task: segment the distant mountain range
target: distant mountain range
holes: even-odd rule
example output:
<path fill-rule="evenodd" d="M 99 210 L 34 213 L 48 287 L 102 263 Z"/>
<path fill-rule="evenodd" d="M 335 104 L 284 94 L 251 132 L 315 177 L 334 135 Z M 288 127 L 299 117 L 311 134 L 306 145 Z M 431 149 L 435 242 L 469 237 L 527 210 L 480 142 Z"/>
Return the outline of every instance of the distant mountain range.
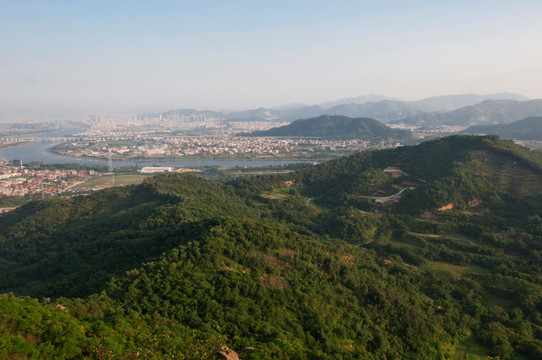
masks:
<path fill-rule="evenodd" d="M 219 118 L 229 122 L 248 121 L 291 121 L 325 115 L 341 115 L 356 118 L 371 118 L 386 123 L 402 123 L 415 126 L 431 126 L 452 125 L 465 126 L 489 123 L 504 123 L 518 120 L 528 116 L 535 116 L 542 115 L 542 106 L 535 100 L 531 101 L 527 98 L 521 95 L 510 93 L 500 93 L 487 95 L 468 94 L 437 96 L 416 101 L 403 101 L 376 94 L 341 99 L 314 105 L 290 104 L 273 108 L 260 108 L 243 111 L 229 112 L 199 111 L 188 109 L 171 110 L 163 113 L 145 114 L 147 116 L 166 116 L 171 114 L 188 115 L 204 115 Z"/>
<path fill-rule="evenodd" d="M 302 118 L 314 117 L 322 114 L 324 110 L 318 106 L 305 106 L 300 108 L 292 108 L 281 110 L 277 110 L 266 108 L 261 108 L 250 110 L 232 113 L 225 115 L 226 120 L 231 121 L 269 121 L 273 120 L 292 121 Z"/>
<path fill-rule="evenodd" d="M 503 138 L 523 140 L 542 140 L 542 116 L 530 117 L 508 124 L 471 126 L 460 133 L 464 134 L 483 135 L 489 134 L 498 135 Z"/>
<path fill-rule="evenodd" d="M 415 103 L 392 100 L 383 100 L 378 102 L 372 102 L 364 104 L 342 104 L 326 110 L 325 113 L 331 115 L 342 115 L 352 117 L 369 117 L 386 123 L 394 120 L 401 119 L 405 117 L 424 113 L 424 110 L 419 108 Z"/>
<path fill-rule="evenodd" d="M 345 116 L 333 115 L 324 115 L 314 118 L 297 120 L 288 125 L 264 131 L 255 131 L 249 135 L 256 136 L 316 137 L 330 139 L 360 139 L 376 141 L 385 139 L 408 140 L 414 139 L 413 134 L 408 131 L 392 129 L 382 123 L 370 118 L 350 118 Z"/>
<path fill-rule="evenodd" d="M 414 126 L 435 127 L 444 125 L 453 126 L 466 126 L 481 125 L 504 124 L 520 120 L 526 117 L 542 115 L 542 99 L 525 101 L 503 100 L 487 100 L 475 105 L 468 106 L 455 110 L 447 112 L 434 112 L 424 113 L 394 121 L 392 123 L 402 123 L 408 125 Z"/>
<path fill-rule="evenodd" d="M 324 109 L 329 109 L 339 105 L 348 104 L 358 104 L 360 105 L 372 102 L 377 102 L 387 100 L 400 101 L 399 99 L 391 98 L 383 95 L 373 94 L 366 95 L 355 97 L 344 98 L 319 104 L 317 105 Z"/>
<path fill-rule="evenodd" d="M 475 105 L 487 100 L 503 100 L 526 101 L 530 99 L 522 95 L 511 93 L 498 93 L 496 94 L 485 95 L 467 94 L 437 96 L 424 99 L 414 102 L 418 107 L 428 111 L 450 111 L 471 105 Z"/>
<path fill-rule="evenodd" d="M 509 93 L 499 93 L 501 94 L 481 95 L 469 94 L 438 96 L 411 102 L 398 100 L 379 95 L 370 95 L 353 98 L 346 98 L 311 106 L 298 104 L 293 104 L 273 109 L 263 108 L 227 114 L 226 119 L 232 121 L 261 121 L 270 120 L 293 121 L 298 119 L 314 117 L 320 115 L 341 115 L 355 118 L 364 117 L 376 119 L 385 123 L 392 122 L 405 118 L 421 116 L 426 113 L 433 112 L 453 111 L 464 107 L 474 105 L 489 100 L 510 100 L 516 102 L 523 102 L 529 99 L 521 95 Z"/>
<path fill-rule="evenodd" d="M 502 100 L 525 101 L 530 100 L 522 95 L 507 93 L 499 93 L 501 94 L 481 95 L 469 94 L 438 96 L 410 102 L 387 98 L 376 101 L 348 101 L 351 99 L 345 99 L 336 101 L 337 104 L 333 107 L 326 109 L 326 113 L 332 115 L 343 115 L 353 117 L 370 117 L 385 122 L 389 122 L 400 119 L 418 116 L 430 112 L 443 112 L 456 110 L 468 106 L 475 105 L 487 100 Z"/>

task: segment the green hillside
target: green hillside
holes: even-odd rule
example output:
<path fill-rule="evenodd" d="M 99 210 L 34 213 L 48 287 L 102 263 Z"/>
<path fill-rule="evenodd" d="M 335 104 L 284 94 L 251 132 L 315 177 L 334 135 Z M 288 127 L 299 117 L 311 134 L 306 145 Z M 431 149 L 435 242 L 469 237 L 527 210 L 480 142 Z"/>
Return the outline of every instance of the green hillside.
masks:
<path fill-rule="evenodd" d="M 6 294 L 0 296 L 0 358 L 165 358 L 212 358 L 212 350 L 226 345 L 245 359 L 486 359 L 488 355 L 505 359 L 542 358 L 542 155 L 497 137 L 453 136 L 412 146 L 362 153 L 291 173 L 241 178 L 228 184 L 213 183 L 193 175 L 159 175 L 145 180 L 141 185 L 101 191 L 89 196 L 34 202 L 0 216 L 0 290 Z"/>
<path fill-rule="evenodd" d="M 333 116 L 327 115 L 323 115 L 315 118 L 297 120 L 288 125 L 264 131 L 257 131 L 250 134 L 253 136 L 277 136 L 300 137 L 317 137 L 329 139 L 363 139 L 375 141 L 394 139 L 398 141 L 415 139 L 410 132 L 392 129 L 381 123 L 375 120 L 367 118 L 352 118 L 337 115 Z"/>
<path fill-rule="evenodd" d="M 197 221 L 217 218 L 225 214 L 236 214 L 247 217 L 251 216 L 250 211 L 229 189 L 195 176 L 166 175 L 158 178 L 147 179 L 139 186 L 110 189 L 98 192 L 92 196 L 50 200 L 32 203 L 0 218 L 0 250 L 5 261 L 1 268 L 7 276 L 0 276 L 0 288 L 34 296 L 56 296 L 60 295 L 79 296 L 98 291 L 112 274 L 122 273 L 158 256 L 163 252 L 199 234 L 201 225 Z"/>

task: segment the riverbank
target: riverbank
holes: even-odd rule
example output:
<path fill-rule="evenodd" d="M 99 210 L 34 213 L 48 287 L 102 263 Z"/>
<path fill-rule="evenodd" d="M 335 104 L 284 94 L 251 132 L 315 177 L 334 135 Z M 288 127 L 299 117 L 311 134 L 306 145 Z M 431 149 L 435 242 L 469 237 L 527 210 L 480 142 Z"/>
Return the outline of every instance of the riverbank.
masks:
<path fill-rule="evenodd" d="M 190 156 L 174 157 L 155 157 L 151 158 L 147 157 L 126 157 L 112 156 L 111 161 L 144 163 L 161 162 L 196 161 L 278 161 L 301 162 L 323 162 L 344 157 L 352 154 L 353 152 L 337 153 L 332 155 L 324 156 L 296 156 L 286 155 L 282 156 L 278 155 L 268 156 L 270 155 L 250 156 L 250 154 L 238 154 L 241 156 L 229 155 Z M 70 155 L 62 152 L 58 152 L 53 149 L 47 151 L 51 154 L 68 158 L 105 161 L 109 161 L 109 157 L 101 156 L 89 156 L 85 155 L 77 156 Z"/>
<path fill-rule="evenodd" d="M 8 149 L 13 148 L 19 147 L 21 146 L 25 146 L 32 143 L 37 142 L 33 140 L 28 140 L 30 141 L 25 141 L 21 142 L 6 144 L 0 144 L 0 150 Z"/>
<path fill-rule="evenodd" d="M 154 163 L 161 166 L 187 167 L 219 166 L 224 167 L 234 167 L 238 166 L 245 167 L 281 166 L 291 164 L 313 162 L 318 160 L 304 160 L 298 159 L 294 160 L 276 159 L 253 159 L 249 160 L 237 159 L 226 159 L 222 160 L 218 159 L 194 158 L 190 159 L 169 160 L 149 159 L 147 161 L 137 160 L 121 160 L 113 159 L 112 163 L 114 167 L 137 166 L 148 166 Z M 40 141 L 13 148 L 0 149 L 0 158 L 8 161 L 15 160 L 20 160 L 24 162 L 40 162 L 44 164 L 67 164 L 96 165 L 107 166 L 110 160 L 106 158 L 99 159 L 85 158 L 76 158 L 58 155 L 50 151 L 55 144 L 50 142 Z"/>

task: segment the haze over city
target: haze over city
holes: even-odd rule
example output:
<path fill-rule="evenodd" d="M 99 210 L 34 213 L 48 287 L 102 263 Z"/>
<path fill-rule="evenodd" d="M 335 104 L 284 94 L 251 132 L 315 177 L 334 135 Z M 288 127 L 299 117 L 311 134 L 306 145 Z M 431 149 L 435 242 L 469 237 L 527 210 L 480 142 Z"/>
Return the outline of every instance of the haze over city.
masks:
<path fill-rule="evenodd" d="M 291 103 L 315 104 L 336 99 L 373 93 L 408 100 L 446 94 L 514 92 L 532 98 L 542 98 L 542 48 L 536 45 L 542 37 L 542 3 L 538 1 L 420 1 L 287 1 L 197 1 L 116 1 L 71 2 L 67 1 L 1 1 L 0 26 L 0 108 L 3 116 L 75 115 L 106 112 L 133 113 L 186 107 L 202 109 L 245 109 L 262 106 L 271 107 Z"/>

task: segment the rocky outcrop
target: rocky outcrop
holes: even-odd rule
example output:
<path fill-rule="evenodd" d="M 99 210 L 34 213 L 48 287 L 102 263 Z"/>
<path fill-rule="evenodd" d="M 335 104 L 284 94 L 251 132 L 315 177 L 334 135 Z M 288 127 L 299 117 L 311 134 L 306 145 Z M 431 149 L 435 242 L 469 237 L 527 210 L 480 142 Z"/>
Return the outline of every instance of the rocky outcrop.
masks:
<path fill-rule="evenodd" d="M 226 346 L 222 346 L 222 347 L 216 349 L 213 353 L 217 359 L 228 360 L 239 360 L 239 357 L 237 353 Z"/>
<path fill-rule="evenodd" d="M 454 203 L 450 203 L 437 209 L 437 211 L 444 211 L 449 210 L 454 208 Z"/>
<path fill-rule="evenodd" d="M 478 199 L 474 199 L 468 202 L 468 206 L 473 207 L 475 207 L 480 205 L 484 202 L 483 201 Z"/>

